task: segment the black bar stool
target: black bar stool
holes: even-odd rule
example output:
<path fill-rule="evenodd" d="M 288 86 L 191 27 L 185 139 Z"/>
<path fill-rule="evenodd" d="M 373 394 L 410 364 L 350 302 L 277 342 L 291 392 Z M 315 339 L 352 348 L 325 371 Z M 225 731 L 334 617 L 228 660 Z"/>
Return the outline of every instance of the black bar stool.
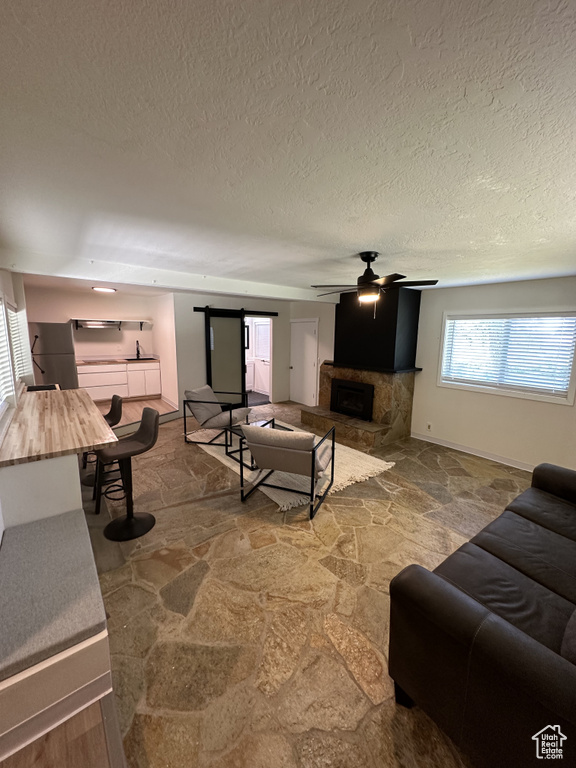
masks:
<path fill-rule="evenodd" d="M 106 470 L 107 466 L 118 462 L 123 488 L 125 493 L 127 513 L 125 517 L 118 518 L 109 523 L 104 530 L 104 536 L 108 539 L 114 541 L 127 541 L 143 535 L 149 531 L 155 524 L 155 517 L 148 513 L 140 513 L 134 514 L 133 505 L 132 471 L 131 462 L 132 457 L 143 453 L 151 449 L 156 442 L 158 434 L 159 414 L 157 410 L 145 406 L 142 412 L 142 418 L 138 430 L 131 435 L 119 439 L 117 443 L 97 451 L 97 460 L 95 494 L 96 501 L 94 513 L 99 514 L 103 487 L 113 481 L 106 478 L 117 469 Z"/>
<path fill-rule="evenodd" d="M 104 419 L 111 428 L 118 425 L 122 417 L 122 403 L 123 405 L 122 397 L 115 394 L 112 398 L 109 412 L 103 415 Z M 88 460 L 89 452 L 84 452 L 82 458 L 82 469 L 86 469 L 88 463 L 92 463 L 94 459 Z M 91 482 L 83 484 L 92 484 Z M 92 474 L 91 476 L 92 480 L 93 480 Z"/>

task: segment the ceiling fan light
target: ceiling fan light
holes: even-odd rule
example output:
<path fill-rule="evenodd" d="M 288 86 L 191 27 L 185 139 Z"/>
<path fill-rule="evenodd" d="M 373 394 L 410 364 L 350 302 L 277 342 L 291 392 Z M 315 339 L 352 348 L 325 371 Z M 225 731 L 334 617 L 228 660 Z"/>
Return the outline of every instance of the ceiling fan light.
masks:
<path fill-rule="evenodd" d="M 379 298 L 380 294 L 380 290 L 379 286 L 375 285 L 359 285 L 357 292 L 358 299 L 360 303 L 372 303 L 376 302 Z"/>

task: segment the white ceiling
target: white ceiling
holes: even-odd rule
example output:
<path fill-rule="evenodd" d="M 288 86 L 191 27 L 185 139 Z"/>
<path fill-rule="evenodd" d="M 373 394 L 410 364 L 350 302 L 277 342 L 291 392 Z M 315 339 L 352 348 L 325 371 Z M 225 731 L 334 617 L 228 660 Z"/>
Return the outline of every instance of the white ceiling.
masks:
<path fill-rule="evenodd" d="M 411 279 L 438 278 L 443 286 L 576 274 L 576 144 L 575 140 L 576 2 L 533 0 L 268 0 L 147 0 L 5 0 L 0 28 L 0 200 L 0 266 L 30 273 L 291 298 L 311 298 L 310 283 L 352 283 L 364 266 L 352 254 L 365 249 L 381 251 L 377 273 L 401 272 Z"/>

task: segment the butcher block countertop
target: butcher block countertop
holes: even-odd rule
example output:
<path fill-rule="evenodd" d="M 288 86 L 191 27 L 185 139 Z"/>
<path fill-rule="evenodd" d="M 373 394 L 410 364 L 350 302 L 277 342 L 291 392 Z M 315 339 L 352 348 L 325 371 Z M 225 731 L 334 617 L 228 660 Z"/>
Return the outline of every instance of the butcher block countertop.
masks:
<path fill-rule="evenodd" d="M 101 448 L 117 441 L 117 437 L 107 424 L 95 403 L 84 389 L 24 392 L 19 399 L 12 421 L 0 446 L 0 467 L 13 465 L 84 452 Z"/>

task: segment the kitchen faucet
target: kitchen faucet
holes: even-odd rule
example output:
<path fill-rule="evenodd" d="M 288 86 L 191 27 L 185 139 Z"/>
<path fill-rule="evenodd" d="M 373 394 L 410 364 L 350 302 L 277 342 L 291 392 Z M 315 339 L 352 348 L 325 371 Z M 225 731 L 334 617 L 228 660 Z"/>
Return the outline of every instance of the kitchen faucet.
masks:
<path fill-rule="evenodd" d="M 136 358 L 139 359 L 140 359 L 141 355 L 139 342 L 140 341 L 136 340 Z"/>

